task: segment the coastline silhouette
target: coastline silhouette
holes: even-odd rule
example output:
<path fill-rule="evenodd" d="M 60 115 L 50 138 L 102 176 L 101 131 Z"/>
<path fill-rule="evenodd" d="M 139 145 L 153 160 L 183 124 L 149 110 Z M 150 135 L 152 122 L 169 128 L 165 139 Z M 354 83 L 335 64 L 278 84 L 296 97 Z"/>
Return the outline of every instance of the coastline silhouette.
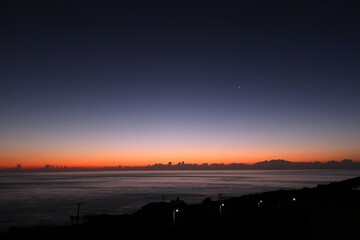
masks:
<path fill-rule="evenodd" d="M 201 239 L 218 237 L 228 239 L 235 237 L 249 239 L 262 239 L 266 238 L 285 239 L 350 239 L 356 235 L 360 221 L 359 217 L 360 211 L 360 176 L 348 180 L 296 190 L 281 190 L 247 195 L 226 199 L 213 200 L 208 197 L 198 204 L 188 204 L 180 199 L 150 203 L 144 206 L 136 212 L 131 214 L 115 215 L 93 215 L 83 216 L 80 224 L 64 226 L 45 226 L 28 228 L 10 227 L 7 233 L 1 233 L 2 239 L 11 239 L 28 237 L 42 239 L 55 236 L 60 238 L 75 237 L 99 237 L 106 239 L 121 238 L 128 235 L 134 238 L 145 237 L 149 239 Z"/>

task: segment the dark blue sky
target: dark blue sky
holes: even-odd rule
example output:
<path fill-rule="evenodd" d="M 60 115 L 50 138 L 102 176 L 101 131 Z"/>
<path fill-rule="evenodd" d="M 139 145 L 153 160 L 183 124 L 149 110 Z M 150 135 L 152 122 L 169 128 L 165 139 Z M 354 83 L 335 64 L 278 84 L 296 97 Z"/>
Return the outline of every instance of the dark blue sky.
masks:
<path fill-rule="evenodd" d="M 5 1 L 0 4 L 0 132 L 1 161 L 11 165 L 15 159 L 31 164 L 42 164 L 41 157 L 50 162 L 63 161 L 60 156 L 76 162 L 76 156 L 96 155 L 98 161 L 130 164 L 182 159 L 193 161 L 253 161 L 265 158 L 286 158 L 290 160 L 322 160 L 334 158 L 358 158 L 360 139 L 360 28 L 360 4 L 355 1 L 272 1 L 238 1 L 191 1 L 131 1 L 118 3 L 107 1 L 57 1 L 53 4 L 46 1 Z"/>

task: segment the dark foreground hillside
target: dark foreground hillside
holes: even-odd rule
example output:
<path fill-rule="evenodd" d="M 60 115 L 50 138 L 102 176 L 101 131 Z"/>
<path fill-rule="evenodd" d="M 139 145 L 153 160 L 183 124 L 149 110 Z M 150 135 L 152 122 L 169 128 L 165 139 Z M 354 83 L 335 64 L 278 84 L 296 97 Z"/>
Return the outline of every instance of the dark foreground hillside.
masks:
<path fill-rule="evenodd" d="M 82 220 L 83 224 L 58 227 L 47 226 L 30 228 L 28 229 L 11 227 L 8 232 L 0 235 L 0 239 L 66 239 L 70 238 L 87 239 L 93 238 L 100 239 L 210 239 L 216 238 L 221 239 L 357 239 L 360 235 L 358 231 L 360 224 L 360 177 L 325 185 L 320 185 L 314 188 L 306 188 L 299 190 L 285 190 L 248 195 L 219 201 L 212 201 L 206 198 L 201 204 L 189 205 L 179 199 L 169 202 L 151 203 L 143 207 L 137 212 L 130 215 L 115 215 L 85 216 Z"/>

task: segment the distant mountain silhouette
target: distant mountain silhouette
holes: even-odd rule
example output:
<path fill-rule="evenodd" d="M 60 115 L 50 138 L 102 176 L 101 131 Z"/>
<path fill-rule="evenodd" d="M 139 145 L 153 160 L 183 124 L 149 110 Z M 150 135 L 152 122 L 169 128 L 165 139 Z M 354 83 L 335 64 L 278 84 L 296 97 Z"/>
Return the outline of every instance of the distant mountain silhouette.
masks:
<path fill-rule="evenodd" d="M 346 159 L 339 161 L 332 160 L 325 162 L 313 161 L 315 162 L 293 162 L 282 159 L 274 159 L 255 163 L 254 164 L 236 163 L 225 164 L 223 163 L 213 163 L 211 164 L 207 163 L 199 164 L 180 162 L 176 164 L 169 162 L 167 164 L 157 163 L 152 165 L 142 166 L 112 166 L 93 168 L 70 167 L 64 166 L 58 166 L 46 164 L 43 168 L 33 169 L 27 169 L 19 164 L 13 168 L 9 169 L 0 169 L 0 171 L 85 171 L 89 170 L 116 171 L 138 171 L 157 170 L 155 171 L 164 170 L 283 170 L 322 169 L 360 169 L 360 161 L 354 161 L 350 159 Z"/>
<path fill-rule="evenodd" d="M 207 164 L 209 163 L 199 164 L 195 164 L 180 162 L 177 164 L 157 164 L 145 166 L 125 167 L 117 167 L 118 169 L 125 170 L 251 170 L 284 169 L 360 169 L 360 162 L 356 162 L 349 159 L 345 159 L 341 161 L 336 161 L 332 160 L 327 162 L 293 162 L 281 159 L 275 159 L 273 160 L 267 160 L 253 164 L 235 163 L 227 164 L 221 163 Z"/>

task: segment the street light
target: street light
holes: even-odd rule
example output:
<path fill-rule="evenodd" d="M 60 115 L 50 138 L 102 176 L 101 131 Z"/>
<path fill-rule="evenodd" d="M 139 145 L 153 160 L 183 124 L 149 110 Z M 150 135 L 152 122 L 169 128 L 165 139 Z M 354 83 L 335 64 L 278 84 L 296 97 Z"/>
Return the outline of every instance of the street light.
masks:
<path fill-rule="evenodd" d="M 222 208 L 225 206 L 222 202 L 219 206 L 219 211 L 221 217 L 222 214 Z"/>
<path fill-rule="evenodd" d="M 261 200 L 259 200 L 257 204 L 258 206 L 258 208 L 260 208 L 263 201 Z"/>
<path fill-rule="evenodd" d="M 179 211 L 178 209 L 174 209 L 173 212 L 173 223 L 174 227 L 176 224 L 176 213 L 180 212 Z"/>

